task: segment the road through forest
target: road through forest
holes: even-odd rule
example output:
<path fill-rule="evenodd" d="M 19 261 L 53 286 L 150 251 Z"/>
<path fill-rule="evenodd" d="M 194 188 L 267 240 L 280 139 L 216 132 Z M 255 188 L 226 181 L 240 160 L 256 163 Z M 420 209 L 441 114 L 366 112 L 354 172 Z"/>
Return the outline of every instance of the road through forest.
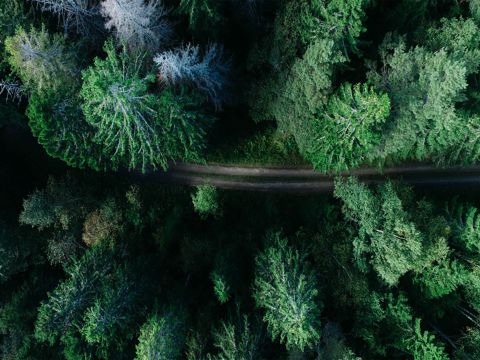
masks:
<path fill-rule="evenodd" d="M 325 175 L 305 167 L 248 167 L 217 165 L 213 164 L 203 165 L 183 163 L 178 163 L 170 165 L 167 172 L 160 171 L 137 175 L 146 180 L 153 180 L 164 183 L 173 183 L 181 185 L 194 186 L 208 183 L 219 188 L 230 189 L 275 192 L 306 192 L 327 193 L 333 190 L 335 176 L 356 176 L 364 183 L 372 184 L 385 182 L 387 179 L 400 180 L 407 184 L 429 186 L 451 186 L 466 185 L 471 186 L 480 185 L 480 165 L 468 166 L 457 166 L 439 167 L 428 164 L 407 164 L 399 166 L 385 168 L 381 170 L 374 168 L 362 168 L 334 175 Z"/>

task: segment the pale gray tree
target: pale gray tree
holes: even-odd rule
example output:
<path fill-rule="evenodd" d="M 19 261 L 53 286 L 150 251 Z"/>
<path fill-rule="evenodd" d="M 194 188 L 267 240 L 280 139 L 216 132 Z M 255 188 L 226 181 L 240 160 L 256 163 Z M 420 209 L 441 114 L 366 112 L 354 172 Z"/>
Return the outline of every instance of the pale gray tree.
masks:
<path fill-rule="evenodd" d="M 89 32 L 91 26 L 96 24 L 99 14 L 99 7 L 94 5 L 93 0 L 30 0 L 34 3 L 42 10 L 40 11 L 50 12 L 56 15 L 59 19 L 66 33 L 73 29 L 80 33 L 85 34 Z"/>
<path fill-rule="evenodd" d="M 166 45 L 171 42 L 173 34 L 173 24 L 165 17 L 169 14 L 170 10 L 164 6 L 161 0 L 153 0 L 146 2 L 143 0 L 106 0 L 101 3 L 101 13 L 107 20 L 105 24 L 105 29 L 113 31 L 118 42 L 125 43 L 131 49 L 144 49 L 152 51 L 157 51 Z"/>
<path fill-rule="evenodd" d="M 0 95 L 5 95 L 5 98 L 7 101 L 12 100 L 16 100 L 20 102 L 22 98 L 26 97 L 27 95 L 26 91 L 18 81 L 17 81 L 0 80 Z"/>
<path fill-rule="evenodd" d="M 198 45 L 187 44 L 181 47 L 158 54 L 154 59 L 158 69 L 158 77 L 161 82 L 167 85 L 178 85 L 184 83 L 194 83 L 198 89 L 206 93 L 217 108 L 220 108 L 222 104 L 226 99 L 226 88 L 228 85 L 228 75 L 231 69 L 231 65 L 229 60 L 225 58 L 222 46 L 217 44 L 210 44 L 202 56 Z"/>

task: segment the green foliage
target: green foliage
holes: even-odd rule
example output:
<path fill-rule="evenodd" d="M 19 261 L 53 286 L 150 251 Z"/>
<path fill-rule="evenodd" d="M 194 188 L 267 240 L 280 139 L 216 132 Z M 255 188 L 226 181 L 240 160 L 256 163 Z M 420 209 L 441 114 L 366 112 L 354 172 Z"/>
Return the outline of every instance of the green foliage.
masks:
<path fill-rule="evenodd" d="M 60 99 L 58 100 L 53 97 L 33 94 L 30 96 L 27 111 L 28 121 L 33 134 L 51 157 L 60 159 L 70 166 L 81 168 L 89 167 L 96 170 L 105 169 L 107 165 L 99 145 L 93 142 L 94 128 L 85 122 L 79 101 L 76 97 Z"/>
<path fill-rule="evenodd" d="M 394 285 L 402 275 L 411 270 L 420 270 L 422 263 L 422 235 L 411 221 L 391 183 L 382 186 L 377 197 L 368 189 L 353 178 L 346 180 L 337 179 L 335 187 L 335 196 L 341 199 L 344 203 L 344 211 L 347 217 L 359 225 L 359 236 L 354 240 L 355 258 L 360 268 L 366 270 L 367 260 L 371 256 L 370 263 L 382 280 L 389 285 Z"/>
<path fill-rule="evenodd" d="M 463 284 L 467 276 L 465 268 L 461 264 L 454 260 L 452 262 L 444 261 L 426 268 L 416 277 L 414 282 L 419 284 L 426 298 L 430 299 L 437 298 L 447 295 L 455 291 L 459 286 Z"/>
<path fill-rule="evenodd" d="M 479 47 L 480 43 L 480 30 L 476 23 L 471 19 L 455 18 L 452 19 L 442 18 L 439 27 L 433 27 L 428 29 L 425 41 L 427 47 L 433 51 L 437 51 L 444 49 L 448 51 L 452 59 L 463 62 L 465 64 L 467 76 L 478 72 L 480 64 L 480 51 Z"/>
<path fill-rule="evenodd" d="M 219 302 L 222 304 L 226 303 L 230 298 L 230 287 L 228 283 L 223 275 L 217 271 L 213 271 L 211 274 L 211 278 L 213 285 L 213 289 L 216 296 Z"/>
<path fill-rule="evenodd" d="M 31 245 L 15 233 L 15 228 L 7 222 L 0 218 L 0 284 L 9 280 L 14 275 L 22 270 L 27 264 L 26 258 L 28 254 L 28 249 Z"/>
<path fill-rule="evenodd" d="M 23 203 L 23 210 L 19 216 L 19 220 L 21 224 L 29 225 L 40 230 L 51 227 L 61 228 L 66 230 L 81 217 L 85 210 L 82 204 L 86 200 L 77 195 L 85 192 L 72 177 L 68 177 L 58 180 L 53 177 L 49 177 L 46 187 L 44 189 L 34 191 Z"/>
<path fill-rule="evenodd" d="M 389 115 L 390 107 L 390 102 L 387 95 L 378 94 L 367 86 L 358 84 L 353 86 L 347 83 L 339 89 L 338 94 L 330 97 L 326 108 L 316 120 L 313 128 L 315 135 L 315 142 L 309 154 L 309 159 L 313 164 L 315 168 L 323 172 L 348 170 L 368 162 L 371 156 L 375 153 L 374 149 L 380 144 L 382 127 Z"/>
<path fill-rule="evenodd" d="M 227 141 L 212 154 L 206 154 L 207 161 L 226 164 L 247 165 L 260 165 L 267 166 L 288 164 L 295 165 L 303 165 L 307 162 L 300 156 L 295 140 L 293 136 L 281 133 L 272 128 L 269 128 L 265 131 L 257 132 L 252 136 L 237 142 Z"/>
<path fill-rule="evenodd" d="M 333 0 L 329 1 L 311 1 L 312 5 L 321 16 L 320 27 L 318 31 L 321 36 L 325 36 L 339 42 L 339 47 L 343 47 L 347 51 L 358 52 L 357 42 L 361 34 L 366 30 L 362 23 L 365 17 L 365 13 L 364 8 L 369 4 L 370 0 Z"/>
<path fill-rule="evenodd" d="M 409 212 L 412 205 L 408 200 L 412 196 L 409 189 L 394 186 L 390 181 L 380 186 L 376 193 L 359 183 L 357 179 L 351 178 L 345 180 L 338 178 L 335 185 L 335 196 L 344 202 L 343 210 L 346 217 L 358 226 L 358 236 L 353 240 L 355 261 L 360 270 L 368 272 L 369 264 L 388 286 L 396 285 L 400 277 L 410 271 L 419 273 L 436 261 L 440 262 L 448 256 L 449 247 L 446 243 L 444 230 L 446 225 L 433 216 L 430 209 L 417 208 L 418 214 L 414 219 Z M 451 285 L 443 284 L 447 287 L 455 287 L 458 282 L 452 274 Z M 435 276 L 435 271 L 431 269 L 425 280 L 430 276 Z M 434 291 L 441 292 L 440 288 Z"/>
<path fill-rule="evenodd" d="M 159 105 L 158 119 L 157 121 L 160 127 L 157 131 L 163 143 L 164 153 L 160 162 L 161 166 L 166 166 L 167 159 L 195 162 L 201 162 L 206 145 L 206 129 L 212 122 L 212 117 L 205 114 L 201 108 L 204 104 L 205 98 L 197 93 L 189 93 L 185 91 L 176 94 L 169 90 L 164 90 L 157 101 Z"/>
<path fill-rule="evenodd" d="M 181 310 L 170 308 L 161 312 L 153 313 L 141 328 L 136 351 L 136 360 L 172 360 L 180 358 L 186 335 L 186 316 Z"/>
<path fill-rule="evenodd" d="M 49 235 L 47 250 L 47 257 L 52 264 L 66 264 L 70 262 L 72 258 L 77 255 L 81 247 L 76 237 L 81 231 L 81 226 L 92 200 L 88 198 L 86 189 L 79 185 L 70 175 L 59 180 L 50 177 L 45 188 L 41 190 L 37 190 L 23 201 L 23 210 L 19 217 L 20 224 L 29 225 L 41 231 L 46 230 Z"/>
<path fill-rule="evenodd" d="M 291 247 L 280 233 L 269 233 L 267 241 L 272 243 L 261 253 L 256 258 L 256 271 L 253 294 L 257 307 L 264 309 L 264 319 L 272 339 L 278 339 L 286 345 L 287 349 L 302 351 L 306 348 L 311 348 L 320 339 L 319 318 L 321 304 L 318 299 L 318 291 L 316 287 L 316 274 L 311 268 L 305 254 Z"/>
<path fill-rule="evenodd" d="M 144 171 L 149 166 L 166 165 L 166 161 L 160 157 L 164 154 L 156 128 L 157 110 L 158 102 L 154 95 L 147 93 L 148 87 L 153 80 L 153 76 L 141 77 L 140 60 L 130 59 L 125 51 L 117 55 L 112 42 L 107 42 L 104 49 L 108 57 L 104 60 L 97 58 L 93 67 L 84 70 L 82 75 L 84 83 L 81 92 L 81 96 L 84 102 L 83 107 L 85 119 L 95 130 L 95 141 L 102 144 L 102 151 L 112 162 L 113 168 L 121 164 L 127 166 L 131 169 L 141 166 Z"/>
<path fill-rule="evenodd" d="M 88 251 L 78 260 L 74 260 L 72 264 L 65 269 L 69 277 L 62 282 L 48 295 L 48 299 L 41 304 L 38 310 L 38 316 L 35 325 L 35 338 L 39 341 L 53 344 L 62 336 L 81 324 L 84 313 L 91 304 L 98 292 L 102 281 L 105 277 L 112 269 L 113 264 L 109 258 L 109 251 L 101 247 L 95 247 Z"/>
<path fill-rule="evenodd" d="M 331 78 L 333 74 L 333 65 L 342 62 L 343 58 L 340 52 L 334 50 L 334 44 L 332 40 L 321 40 L 315 41 L 306 51 L 303 58 L 298 60 L 293 64 L 292 69 L 289 74 L 285 79 L 285 84 L 283 88 L 277 84 L 276 87 L 280 92 L 276 101 L 271 105 L 280 130 L 288 132 L 294 135 L 301 154 L 305 156 L 311 150 L 313 140 L 312 135 L 313 119 L 315 114 L 320 110 L 327 101 L 327 95 L 331 90 Z"/>
<path fill-rule="evenodd" d="M 120 268 L 106 281 L 102 285 L 101 296 L 97 298 L 93 304 L 85 312 L 83 321 L 83 325 L 80 331 L 87 343 L 97 346 L 97 354 L 101 354 L 102 358 L 108 359 L 112 353 L 111 347 L 122 349 L 121 340 L 130 338 L 133 333 L 132 326 L 133 326 L 135 303 L 137 292 L 136 286 L 127 270 Z"/>
<path fill-rule="evenodd" d="M 274 22 L 272 31 L 265 39 L 254 45 L 249 55 L 248 64 L 249 68 L 254 69 L 267 65 L 277 72 L 287 68 L 297 56 L 301 56 L 307 45 L 315 39 L 315 32 L 318 25 L 312 8 L 311 1 L 307 0 L 301 0 L 297 1 L 285 1 L 283 6 L 279 10 Z"/>
<path fill-rule="evenodd" d="M 325 106 L 332 87 L 332 79 L 337 67 L 346 61 L 349 50 L 357 50 L 356 41 L 363 30 L 362 21 L 365 15 L 363 9 L 366 4 L 364 0 L 352 1 L 337 0 L 328 2 L 307 0 L 286 2 L 285 8 L 276 21 L 273 34 L 267 41 L 273 49 L 266 52 L 254 52 L 249 61 L 255 65 L 255 59 L 258 63 L 269 62 L 273 69 L 272 74 L 259 80 L 250 94 L 253 119 L 258 120 L 275 119 L 280 130 L 293 134 L 302 155 L 309 159 L 312 153 L 315 139 L 312 138 L 313 116 Z"/>
<path fill-rule="evenodd" d="M 385 356 L 387 348 L 378 341 L 386 337 L 390 345 L 397 349 L 405 352 L 411 355 L 415 360 L 428 359 L 440 359 L 445 360 L 449 359 L 448 355 L 444 352 L 444 347 L 438 342 L 434 336 L 427 331 L 422 331 L 420 326 L 421 320 L 413 317 L 411 308 L 408 304 L 405 294 L 401 293 L 396 297 L 390 293 L 383 295 L 372 293 L 370 299 L 366 299 L 359 324 L 360 330 L 360 334 L 367 342 L 374 352 Z M 384 333 L 377 332 L 381 329 Z"/>
<path fill-rule="evenodd" d="M 3 1 L 0 5 L 0 51 L 3 55 L 4 47 L 4 42 L 6 38 L 15 34 L 15 30 L 19 27 L 27 26 L 27 19 L 25 15 L 24 3 L 20 0 L 12 0 L 10 1 Z M 6 66 L 5 59 L 1 59 L 0 62 L 0 71 Z"/>
<path fill-rule="evenodd" d="M 455 358 L 463 360 L 475 359 L 480 357 L 480 329 L 476 328 L 469 328 L 460 340 L 460 347 L 456 350 L 455 354 Z"/>
<path fill-rule="evenodd" d="M 212 35 L 216 34 L 215 30 L 216 30 L 222 21 L 220 2 L 213 0 L 181 0 L 177 10 L 179 14 L 184 14 L 188 16 L 189 23 L 189 27 L 193 34 L 197 35 L 201 33 Z"/>
<path fill-rule="evenodd" d="M 242 316 L 238 315 L 236 321 L 222 322 L 219 328 L 214 331 L 213 335 L 215 348 L 218 350 L 218 354 L 210 358 L 213 360 L 257 360 L 261 359 L 260 354 L 260 347 L 262 339 L 261 332 L 256 323 L 252 324 L 247 315 Z"/>
<path fill-rule="evenodd" d="M 322 330 L 322 340 L 318 347 L 317 354 L 318 352 L 317 360 L 361 360 L 361 358 L 356 356 L 351 349 L 348 348 L 345 343 L 345 339 L 341 331 L 336 324 L 327 323 Z"/>
<path fill-rule="evenodd" d="M 455 104 L 463 98 L 463 93 L 467 86 L 466 78 L 467 70 L 464 61 L 459 61 L 444 48 L 434 53 L 419 46 L 407 51 L 404 42 L 394 47 L 393 54 L 384 56 L 384 71 L 380 74 L 370 74 L 370 81 L 376 84 L 377 88 L 387 92 L 393 104 L 392 118 L 385 133 L 380 158 L 390 158 L 396 160 L 412 159 L 423 160 L 435 159 L 439 161 L 446 161 L 455 157 L 459 150 L 464 139 L 462 127 L 462 118 L 458 116 L 455 110 Z"/>
<path fill-rule="evenodd" d="M 447 209 L 447 213 L 455 238 L 464 249 L 470 252 L 479 253 L 480 251 L 480 215 L 478 209 L 475 207 L 463 204 L 453 203 L 453 206 Z"/>
<path fill-rule="evenodd" d="M 219 197 L 217 189 L 211 185 L 207 184 L 205 185 L 198 186 L 195 194 L 192 194 L 192 201 L 195 211 L 199 213 L 203 217 L 210 215 L 218 215 L 221 211 L 219 201 Z"/>
<path fill-rule="evenodd" d="M 41 30 L 36 30 L 32 27 L 28 33 L 22 28 L 18 28 L 14 36 L 8 37 L 5 41 L 5 48 L 8 55 L 7 60 L 12 69 L 19 77 L 27 88 L 32 92 L 42 96 L 46 94 L 61 94 L 63 95 L 76 85 L 71 81 L 75 79 L 78 70 L 75 63 L 73 54 L 66 46 L 64 37 L 56 34 L 51 36 L 43 26 Z"/>
<path fill-rule="evenodd" d="M 469 0 L 469 7 L 471 15 L 477 22 L 480 22 L 480 1 L 476 0 Z"/>
<path fill-rule="evenodd" d="M 420 325 L 420 319 L 416 319 L 414 325 L 414 331 L 412 335 L 404 340 L 405 350 L 411 354 L 415 360 L 447 360 L 451 358 L 446 354 L 444 350 L 444 346 L 440 344 L 436 341 L 434 336 L 427 331 L 422 331 Z"/>
<path fill-rule="evenodd" d="M 133 59 L 124 51 L 118 56 L 111 42 L 107 42 L 104 49 L 108 57 L 104 60 L 96 58 L 94 66 L 83 71 L 84 83 L 80 94 L 84 101 L 83 110 L 87 123 L 93 127 L 95 132 L 94 141 L 101 145 L 104 156 L 108 158 L 112 167 L 126 166 L 130 169 L 141 167 L 142 171 L 160 166 L 166 170 L 168 160 L 180 158 L 186 160 L 199 159 L 199 150 L 203 149 L 203 132 L 202 128 L 205 124 L 204 118 L 192 108 L 200 104 L 197 98 L 187 95 L 174 96 L 171 92 L 165 90 L 159 98 L 148 92 L 148 87 L 154 80 L 153 74 L 141 77 L 141 58 Z"/>

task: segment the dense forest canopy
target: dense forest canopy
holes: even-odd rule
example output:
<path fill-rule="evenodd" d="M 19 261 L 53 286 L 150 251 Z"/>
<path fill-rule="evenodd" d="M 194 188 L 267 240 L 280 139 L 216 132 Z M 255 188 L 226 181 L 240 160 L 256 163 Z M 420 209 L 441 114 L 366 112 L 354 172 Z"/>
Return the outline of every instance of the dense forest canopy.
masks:
<path fill-rule="evenodd" d="M 480 360 L 480 205 L 478 189 L 437 191 L 390 180 L 368 185 L 353 176 L 336 177 L 333 194 L 258 193 L 219 189 L 207 182 L 192 188 L 161 184 L 155 177 L 176 162 L 294 167 L 300 164 L 330 175 L 363 167 L 382 168 L 415 161 L 439 166 L 477 164 L 480 158 L 480 0 L 0 0 L 0 358 L 11 360 L 177 360 L 359 360 L 363 359 Z"/>

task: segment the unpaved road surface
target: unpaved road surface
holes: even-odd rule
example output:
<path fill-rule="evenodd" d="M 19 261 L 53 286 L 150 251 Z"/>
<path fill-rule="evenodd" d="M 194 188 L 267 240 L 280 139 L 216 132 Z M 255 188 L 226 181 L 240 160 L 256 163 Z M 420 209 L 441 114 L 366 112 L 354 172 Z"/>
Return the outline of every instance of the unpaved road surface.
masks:
<path fill-rule="evenodd" d="M 460 166 L 438 167 L 427 164 L 407 164 L 400 166 L 391 167 L 381 170 L 373 168 L 362 168 L 334 175 L 325 175 L 308 168 L 300 167 L 283 168 L 279 167 L 243 167 L 219 165 L 203 165 L 183 163 L 171 164 L 167 172 L 159 171 L 136 176 L 144 179 L 164 183 L 172 183 L 180 185 L 193 186 L 208 183 L 219 188 L 230 189 L 275 192 L 305 192 L 328 193 L 333 190 L 335 176 L 356 176 L 364 183 L 372 184 L 384 182 L 388 179 L 399 180 L 411 185 L 434 186 L 453 186 L 464 185 L 480 187 L 480 165 L 470 166 Z"/>

